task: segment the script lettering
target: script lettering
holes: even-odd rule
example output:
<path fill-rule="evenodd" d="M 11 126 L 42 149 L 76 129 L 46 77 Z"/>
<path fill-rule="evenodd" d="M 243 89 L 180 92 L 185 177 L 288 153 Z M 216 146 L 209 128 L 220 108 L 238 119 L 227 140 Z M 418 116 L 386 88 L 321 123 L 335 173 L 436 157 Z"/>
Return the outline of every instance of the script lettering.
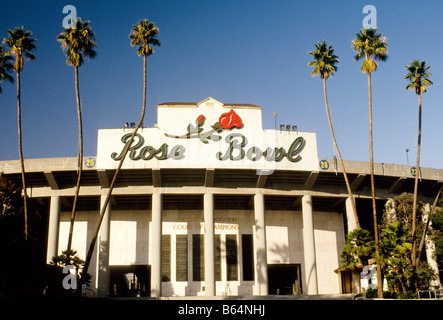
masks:
<path fill-rule="evenodd" d="M 242 134 L 235 133 L 228 135 L 225 139 L 226 142 L 229 143 L 229 147 L 224 156 L 223 157 L 221 152 L 218 152 L 216 156 L 220 160 L 228 160 L 226 159 L 235 160 L 240 160 L 244 159 L 245 155 L 244 147 L 245 147 L 247 143 L 247 139 Z M 237 155 L 235 156 L 233 155 L 236 149 L 237 151 Z M 241 138 L 241 142 L 235 139 L 236 138 Z"/>
<path fill-rule="evenodd" d="M 151 146 L 145 146 L 141 148 L 144 144 L 144 139 L 141 135 L 137 134 L 136 135 L 133 143 L 129 146 L 130 138 L 132 134 L 128 133 L 121 138 L 121 140 L 125 145 L 120 153 L 120 154 L 114 152 L 111 154 L 111 158 L 116 161 L 120 160 L 123 156 L 125 149 L 129 148 L 129 158 L 132 160 L 150 160 L 153 158 L 160 160 L 165 160 L 171 158 L 177 160 L 184 158 L 185 148 L 184 146 L 179 145 L 172 147 L 170 152 L 168 154 L 168 144 L 164 143 L 160 148 L 156 149 Z M 138 148 L 140 150 L 138 153 Z"/>
<path fill-rule="evenodd" d="M 233 133 L 226 136 L 225 141 L 228 146 L 225 152 L 217 152 L 215 156 L 218 160 L 223 161 L 228 160 L 235 161 L 239 161 L 246 158 L 250 161 L 258 161 L 262 158 L 269 162 L 274 161 L 279 162 L 284 158 L 291 162 L 299 162 L 302 158 L 301 153 L 305 146 L 306 142 L 303 137 L 296 138 L 289 147 L 288 151 L 283 147 L 267 147 L 264 151 L 257 146 L 253 146 L 247 149 L 248 139 L 243 135 L 239 133 Z M 120 139 L 124 146 L 120 153 L 114 152 L 111 154 L 111 158 L 116 161 L 120 161 L 127 148 L 128 150 L 128 155 L 130 159 L 135 161 L 140 160 L 150 160 L 154 159 L 161 160 L 171 159 L 176 160 L 185 159 L 186 148 L 182 145 L 175 145 L 170 148 L 168 144 L 164 143 L 157 149 L 151 145 L 144 146 L 145 140 L 140 134 L 136 134 L 133 142 L 129 146 L 132 133 L 127 133 Z"/>

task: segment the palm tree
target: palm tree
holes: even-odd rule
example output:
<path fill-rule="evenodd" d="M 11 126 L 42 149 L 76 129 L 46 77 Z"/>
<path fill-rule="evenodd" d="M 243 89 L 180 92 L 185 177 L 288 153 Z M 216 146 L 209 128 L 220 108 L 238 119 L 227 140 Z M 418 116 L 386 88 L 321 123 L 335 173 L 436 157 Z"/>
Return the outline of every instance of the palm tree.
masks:
<path fill-rule="evenodd" d="M 130 33 L 129 37 L 131 40 L 131 46 L 137 46 L 139 47 L 137 52 L 139 56 L 143 56 L 143 85 L 144 83 L 143 92 L 143 102 L 141 116 L 139 121 L 129 141 L 126 145 L 123 155 L 115 172 L 106 197 L 101 210 L 98 222 L 93 235 L 86 257 L 83 272 L 87 273 L 99 232 L 107 207 L 109 203 L 116 180 L 130 147 L 133 142 L 139 128 L 142 126 L 145 114 L 146 104 L 147 78 L 147 57 L 155 52 L 151 46 L 161 46 L 161 43 L 156 38 L 159 33 L 159 29 L 155 26 L 153 22 L 150 22 L 146 19 L 139 21 L 138 25 L 134 25 Z"/>
<path fill-rule="evenodd" d="M 372 117 L 372 98 L 371 75 L 377 68 L 377 63 L 380 61 L 386 61 L 388 57 L 387 54 L 387 42 L 381 33 L 377 33 L 377 29 L 363 29 L 358 33 L 356 33 L 356 39 L 352 40 L 352 47 L 356 54 L 354 57 L 355 62 L 364 59 L 361 67 L 361 71 L 367 73 L 368 89 L 368 100 L 369 122 L 369 140 L 370 162 L 371 189 L 372 197 L 373 218 L 374 228 L 374 233 L 376 252 L 376 259 L 379 264 L 380 260 L 380 256 L 378 246 L 379 241 L 377 221 L 377 217 L 375 197 L 374 172 L 373 153 Z M 377 273 L 378 287 L 378 297 L 383 298 L 381 268 L 379 268 Z"/>
<path fill-rule="evenodd" d="M 23 192 L 24 202 L 24 235 L 26 241 L 28 237 L 27 200 L 24 159 L 23 157 L 22 142 L 21 119 L 21 86 L 20 75 L 24 67 L 24 60 L 35 60 L 35 56 L 30 52 L 37 48 L 34 43 L 37 39 L 31 39 L 32 33 L 31 31 L 24 31 L 24 26 L 20 27 L 16 27 L 12 30 L 8 29 L 8 37 L 3 39 L 3 43 L 6 44 L 9 50 L 7 53 L 14 57 L 14 62 L 13 69 L 16 73 L 17 83 L 17 107 L 18 129 L 19 151 Z"/>
<path fill-rule="evenodd" d="M 314 60 L 308 63 L 309 66 L 315 68 L 312 72 L 313 76 L 319 75 L 323 81 L 323 87 L 326 112 L 332 137 L 333 143 L 341 164 L 346 185 L 350 199 L 356 223 L 356 227 L 360 228 L 356 207 L 352 192 L 345 168 L 336 140 L 330 115 L 326 87 L 326 80 L 334 74 L 338 70 L 336 65 L 339 61 L 339 57 L 334 54 L 334 49 L 332 45 L 328 46 L 324 40 L 320 43 L 315 44 L 315 50 L 307 53 L 313 56 Z"/>
<path fill-rule="evenodd" d="M 8 54 L 4 50 L 3 46 L 0 45 L 0 84 L 2 83 L 3 82 L 8 81 L 12 84 L 14 82 L 14 78 L 10 75 L 11 70 L 13 69 L 13 64 L 9 61 L 14 59 Z M 0 85 L 0 93 L 2 93 L 2 89 Z"/>
<path fill-rule="evenodd" d="M 340 253 L 340 267 L 344 268 L 355 269 L 360 263 L 364 266 L 369 265 L 369 260 L 373 257 L 374 251 L 374 241 L 369 231 L 361 228 L 357 228 L 349 232 L 346 237 L 346 241 L 344 246 Z"/>
<path fill-rule="evenodd" d="M 431 66 L 427 66 L 425 61 L 420 62 L 416 59 L 411 62 L 411 65 L 406 65 L 408 72 L 405 77 L 408 82 L 406 89 L 416 90 L 414 92 L 418 95 L 419 119 L 417 154 L 416 175 L 415 179 L 414 194 L 413 206 L 412 229 L 411 231 L 412 235 L 412 254 L 411 256 L 413 269 L 416 265 L 416 223 L 417 209 L 418 187 L 418 183 L 420 172 L 420 159 L 421 137 L 422 115 L 422 94 L 426 92 L 426 88 L 432 85 L 432 81 L 427 78 L 433 74 L 428 72 Z"/>
<path fill-rule="evenodd" d="M 61 46 L 67 58 L 66 63 L 74 67 L 75 73 L 75 84 L 77 108 L 79 133 L 78 173 L 75 193 L 71 215 L 70 229 L 68 239 L 67 251 L 71 249 L 74 222 L 75 218 L 77 201 L 79 192 L 82 173 L 83 159 L 83 141 L 82 118 L 81 102 L 80 98 L 78 69 L 84 62 L 83 56 L 91 59 L 95 58 L 96 54 L 94 47 L 96 47 L 95 41 L 95 35 L 89 26 L 90 21 L 83 22 L 79 17 L 75 22 L 74 26 L 70 28 L 65 28 L 64 31 L 57 36 L 57 40 L 62 44 Z"/>
<path fill-rule="evenodd" d="M 412 268 L 408 260 L 408 253 L 411 249 L 411 243 L 407 241 L 409 232 L 403 222 L 397 221 L 387 225 L 382 231 L 381 235 L 380 248 L 382 260 L 382 263 L 392 279 L 392 277 L 396 283 L 398 281 L 404 294 L 407 296 L 407 283 L 408 278 L 411 278 L 411 270 Z"/>

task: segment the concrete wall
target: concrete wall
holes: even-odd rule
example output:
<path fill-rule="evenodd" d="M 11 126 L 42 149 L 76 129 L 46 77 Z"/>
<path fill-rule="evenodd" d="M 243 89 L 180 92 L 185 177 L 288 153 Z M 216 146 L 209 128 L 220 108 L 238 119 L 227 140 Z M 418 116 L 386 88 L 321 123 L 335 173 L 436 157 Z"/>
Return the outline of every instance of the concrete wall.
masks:
<path fill-rule="evenodd" d="M 192 281 L 192 234 L 204 234 L 203 210 L 163 210 L 163 234 L 171 234 L 171 281 L 162 283 L 162 296 L 203 295 L 204 282 Z M 255 234 L 254 215 L 253 210 L 215 210 L 215 234 L 221 235 L 222 281 L 216 281 L 216 294 L 220 296 L 229 295 L 254 295 L 257 289 L 255 281 L 242 281 L 241 234 Z M 111 212 L 110 233 L 110 246 L 109 265 L 142 265 L 151 264 L 151 259 L 149 246 L 151 242 L 151 212 L 147 210 L 115 210 Z M 300 264 L 302 269 L 302 284 L 306 285 L 304 265 L 302 218 L 301 211 L 278 211 L 266 210 L 267 264 Z M 314 212 L 314 227 L 318 284 L 318 294 L 339 293 L 339 283 L 337 274 L 332 271 L 338 267 L 339 251 L 344 245 L 344 234 L 343 217 L 341 213 L 327 212 Z M 98 212 L 81 211 L 77 213 L 72 247 L 79 251 L 80 257 L 84 259 L 97 221 Z M 188 234 L 188 281 L 176 281 L 175 260 L 176 247 L 175 238 L 179 234 Z M 226 281 L 226 253 L 225 240 L 227 234 L 236 234 L 238 245 L 238 281 Z M 65 249 L 69 230 L 70 212 L 61 212 L 58 253 Z M 95 252 L 89 271 L 93 277 L 92 283 L 96 285 L 97 261 Z"/>

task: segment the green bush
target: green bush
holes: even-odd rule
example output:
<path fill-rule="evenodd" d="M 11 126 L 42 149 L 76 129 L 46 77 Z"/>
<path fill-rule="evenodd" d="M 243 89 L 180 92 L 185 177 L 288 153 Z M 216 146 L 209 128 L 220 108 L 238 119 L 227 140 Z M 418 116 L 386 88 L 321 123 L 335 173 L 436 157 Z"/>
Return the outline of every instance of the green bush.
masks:
<path fill-rule="evenodd" d="M 365 297 L 368 298 L 376 298 L 378 297 L 377 290 L 378 289 L 368 289 L 365 293 Z"/>

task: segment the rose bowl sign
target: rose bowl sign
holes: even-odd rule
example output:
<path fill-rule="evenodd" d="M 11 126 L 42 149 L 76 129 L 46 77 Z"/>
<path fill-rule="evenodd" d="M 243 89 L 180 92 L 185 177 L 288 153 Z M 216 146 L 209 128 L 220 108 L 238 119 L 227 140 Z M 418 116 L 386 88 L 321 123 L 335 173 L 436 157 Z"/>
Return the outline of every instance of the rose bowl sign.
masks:
<path fill-rule="evenodd" d="M 250 128 L 245 128 L 244 121 L 232 108 L 230 111 L 222 113 L 214 123 L 206 124 L 206 118 L 204 114 L 198 115 L 195 120 L 187 125 L 180 134 L 162 131 L 162 128 L 143 128 L 138 131 L 132 144 L 129 145 L 133 129 L 111 129 L 99 130 L 98 143 L 97 165 L 98 169 L 111 169 L 116 168 L 124 153 L 125 147 L 130 148 L 122 168 L 223 168 L 269 170 L 318 170 L 318 164 L 316 138 L 315 133 L 304 133 L 284 131 L 266 130 Z"/>

